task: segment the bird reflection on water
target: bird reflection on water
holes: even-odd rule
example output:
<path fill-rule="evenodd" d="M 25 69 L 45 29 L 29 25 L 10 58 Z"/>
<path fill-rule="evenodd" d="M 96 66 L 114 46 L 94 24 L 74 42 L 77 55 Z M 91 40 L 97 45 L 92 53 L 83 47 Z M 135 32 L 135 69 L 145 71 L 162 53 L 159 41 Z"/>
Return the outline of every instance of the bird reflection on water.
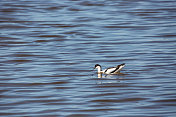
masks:
<path fill-rule="evenodd" d="M 96 77 L 99 77 L 94 79 L 96 82 L 96 84 L 101 85 L 112 86 L 117 85 L 117 83 L 123 82 L 125 78 L 126 75 L 119 74 L 113 75 L 115 74 L 111 75 L 105 75 L 101 73 L 98 73 Z"/>
<path fill-rule="evenodd" d="M 124 76 L 128 74 L 122 73 L 118 72 L 120 73 L 114 74 L 107 74 L 103 75 L 103 73 L 97 73 L 98 78 L 110 78 L 116 76 L 121 76 L 122 79 L 123 77 Z"/>

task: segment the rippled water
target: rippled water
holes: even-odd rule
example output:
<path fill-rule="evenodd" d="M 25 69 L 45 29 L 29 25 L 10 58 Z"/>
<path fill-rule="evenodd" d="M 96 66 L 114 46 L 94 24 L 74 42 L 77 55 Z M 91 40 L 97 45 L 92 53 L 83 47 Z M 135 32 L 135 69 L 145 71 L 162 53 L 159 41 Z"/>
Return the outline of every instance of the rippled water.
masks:
<path fill-rule="evenodd" d="M 90 117 L 94 116 L 107 117 L 176 117 L 176 34 L 176 0 L 96 0 L 98 1 L 87 0 L 1 0 L 0 5 L 0 95 L 0 116 L 4 117 L 8 117 L 12 116 L 17 117 L 23 116 L 48 117 L 56 117 L 60 116 L 73 117 Z M 122 63 L 126 63 L 125 68 L 121 71 L 126 75 L 103 75 L 102 78 L 98 78 L 96 71 L 92 71 L 95 64 L 101 64 L 104 68 L 117 65 Z"/>

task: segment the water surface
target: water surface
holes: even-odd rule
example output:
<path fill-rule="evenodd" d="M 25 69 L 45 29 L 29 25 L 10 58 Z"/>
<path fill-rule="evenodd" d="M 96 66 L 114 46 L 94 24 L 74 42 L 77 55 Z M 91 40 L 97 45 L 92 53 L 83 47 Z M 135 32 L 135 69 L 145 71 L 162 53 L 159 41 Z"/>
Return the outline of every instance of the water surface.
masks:
<path fill-rule="evenodd" d="M 120 0 L 116 1 L 112 0 L 100 0 L 96 1 L 88 0 L 64 0 L 60 1 L 54 0 L 1 0 L 0 5 L 0 78 L 0 115 L 7 117 L 32 116 L 39 117 L 56 117 L 60 116 L 73 117 L 90 117 L 94 116 L 107 117 L 175 117 L 176 113 L 175 109 L 176 103 L 176 67 L 176 36 L 175 32 L 176 28 L 176 1 L 172 0 L 138 0 L 128 1 Z M 126 63 L 125 68 L 121 71 L 126 75 L 103 75 L 102 78 L 98 78 L 96 71 L 92 71 L 95 64 L 101 64 L 103 68 L 114 66 L 122 63 Z"/>

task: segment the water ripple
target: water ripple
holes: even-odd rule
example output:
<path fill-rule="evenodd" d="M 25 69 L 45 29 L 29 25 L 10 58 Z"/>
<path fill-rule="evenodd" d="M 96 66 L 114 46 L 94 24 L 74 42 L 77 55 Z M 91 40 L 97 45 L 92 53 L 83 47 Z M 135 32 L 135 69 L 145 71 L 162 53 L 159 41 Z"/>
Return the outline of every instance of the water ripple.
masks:
<path fill-rule="evenodd" d="M 0 115 L 8 117 L 31 116 L 39 117 L 43 116 L 52 117 L 60 116 L 69 117 L 90 117 L 94 116 L 109 117 L 119 116 L 122 117 L 131 117 L 135 116 L 144 117 L 149 117 L 153 116 L 162 117 L 175 117 L 175 74 L 175 67 L 176 63 L 175 50 L 176 45 L 175 32 L 176 2 L 172 0 L 128 1 L 107 1 L 103 0 L 95 1 L 68 0 L 60 1 L 52 0 L 48 1 L 34 0 L 25 1 L 19 0 L 14 1 L 6 0 L 1 0 L 0 5 L 0 63 L 0 98 L 1 96 L 0 104 L 1 108 Z M 93 68 L 95 64 L 101 64 L 103 69 L 115 66 L 122 63 L 127 63 L 122 71 L 123 75 L 102 75 L 100 79 Z"/>

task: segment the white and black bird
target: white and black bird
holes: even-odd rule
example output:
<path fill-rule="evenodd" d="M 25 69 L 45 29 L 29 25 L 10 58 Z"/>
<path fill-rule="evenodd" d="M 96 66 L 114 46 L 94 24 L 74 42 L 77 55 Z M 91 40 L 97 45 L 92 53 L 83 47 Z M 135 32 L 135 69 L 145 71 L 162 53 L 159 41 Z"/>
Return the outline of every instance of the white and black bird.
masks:
<path fill-rule="evenodd" d="M 125 65 L 125 63 L 118 65 L 115 67 L 111 67 L 104 70 L 103 71 L 101 65 L 97 64 L 95 65 L 94 69 L 97 69 L 98 71 L 98 73 L 105 74 L 116 74 L 120 73 L 120 71 Z"/>

